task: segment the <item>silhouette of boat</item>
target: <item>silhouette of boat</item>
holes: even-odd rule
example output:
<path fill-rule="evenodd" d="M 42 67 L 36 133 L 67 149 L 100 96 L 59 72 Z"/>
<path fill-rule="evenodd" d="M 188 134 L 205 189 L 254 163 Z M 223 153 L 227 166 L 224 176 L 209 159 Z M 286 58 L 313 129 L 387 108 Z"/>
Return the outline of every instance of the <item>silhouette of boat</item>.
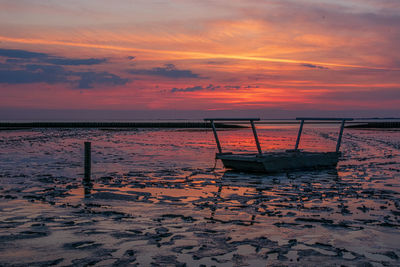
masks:
<path fill-rule="evenodd" d="M 336 166 L 341 155 L 340 148 L 345 122 L 354 119 L 348 118 L 305 118 L 301 117 L 295 119 L 300 121 L 300 125 L 294 149 L 290 149 L 281 151 L 262 152 L 254 122 L 261 120 L 258 118 L 206 118 L 205 121 L 209 121 L 213 130 L 214 135 L 218 150 L 216 154 L 216 158 L 221 160 L 225 168 L 241 171 L 262 172 L 269 172 L 269 173 L 286 171 L 314 169 L 331 168 Z M 336 150 L 332 152 L 311 152 L 298 149 L 304 123 L 306 120 L 319 121 L 340 121 L 341 124 L 336 146 Z M 220 143 L 214 121 L 230 121 L 239 122 L 248 121 L 250 122 L 258 152 L 259 153 L 239 153 L 223 152 Z"/>

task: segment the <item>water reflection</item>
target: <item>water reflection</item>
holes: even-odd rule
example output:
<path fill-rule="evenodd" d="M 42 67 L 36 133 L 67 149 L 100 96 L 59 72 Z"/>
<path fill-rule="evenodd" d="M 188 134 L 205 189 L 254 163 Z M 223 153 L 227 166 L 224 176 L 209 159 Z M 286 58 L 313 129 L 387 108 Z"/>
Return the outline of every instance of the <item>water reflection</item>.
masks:
<path fill-rule="evenodd" d="M 94 130 L 58 131 L 48 131 L 0 136 L 0 149 L 8 153 L 0 153 L 1 200 L 2 241 L 12 242 L 13 246 L 3 246 L 1 264 L 38 265 L 49 265 L 55 260 L 48 255 L 55 255 L 62 265 L 81 265 L 90 264 L 107 265 L 128 263 L 147 266 L 154 265 L 227 265 L 312 265 L 320 264 L 357 266 L 369 261 L 376 265 L 398 265 L 399 215 L 399 174 L 398 170 L 400 133 L 356 133 L 346 130 L 343 146 L 344 156 L 336 169 L 269 174 L 243 173 L 224 170 L 219 163 L 213 171 L 215 146 L 211 131 L 140 130 L 129 132 L 103 132 Z M 289 148 L 294 145 L 297 127 L 284 129 L 260 129 L 259 134 L 263 148 Z M 337 131 L 336 127 L 331 131 L 328 127 L 321 130 L 307 129 L 301 145 L 326 150 L 331 143 L 334 150 Z M 253 140 L 251 130 L 221 131 L 221 141 L 238 150 L 255 149 L 255 144 L 242 140 Z M 93 184 L 83 184 L 78 174 L 82 172 L 83 153 L 81 141 L 89 136 L 93 145 Z M 14 256 L 21 249 L 26 256 L 17 263 Z"/>
<path fill-rule="evenodd" d="M 84 181 L 82 184 L 83 184 L 84 194 L 84 198 L 87 199 L 91 197 L 91 192 L 93 188 L 93 184 L 92 182 L 88 182 Z"/>
<path fill-rule="evenodd" d="M 265 184 L 286 184 L 290 183 L 292 184 L 301 183 L 305 181 L 311 182 L 324 181 L 339 181 L 339 176 L 338 171 L 336 167 L 319 170 L 309 171 L 295 171 L 289 172 L 268 174 L 262 173 L 248 173 L 240 172 L 232 170 L 228 170 L 224 172 L 221 178 L 221 182 L 229 186 L 256 187 Z"/>

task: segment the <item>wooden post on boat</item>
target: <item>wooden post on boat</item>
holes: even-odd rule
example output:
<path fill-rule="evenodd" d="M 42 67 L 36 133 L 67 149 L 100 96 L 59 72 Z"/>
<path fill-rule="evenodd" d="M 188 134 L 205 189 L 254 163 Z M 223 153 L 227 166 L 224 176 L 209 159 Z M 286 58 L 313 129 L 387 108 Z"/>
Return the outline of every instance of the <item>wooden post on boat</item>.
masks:
<path fill-rule="evenodd" d="M 219 140 L 214 122 L 215 121 L 250 121 L 255 139 L 258 151 L 259 154 L 262 155 L 262 151 L 261 148 L 256 131 L 254 123 L 254 121 L 258 121 L 261 119 L 257 118 L 210 118 L 205 118 L 204 121 L 210 121 L 213 131 L 217 146 L 219 154 L 222 154 L 222 150 L 221 145 Z"/>
<path fill-rule="evenodd" d="M 344 126 L 346 121 L 350 121 L 354 119 L 350 118 L 307 118 L 299 117 L 301 118 L 296 118 L 296 120 L 301 120 L 301 124 L 300 127 L 299 132 L 296 143 L 295 150 L 297 150 L 299 144 L 301 132 L 303 127 L 304 120 L 310 120 L 329 121 L 341 121 L 341 125 L 339 134 L 336 147 L 336 152 L 339 152 L 342 138 Z"/>
<path fill-rule="evenodd" d="M 336 152 L 339 152 L 341 143 L 342 135 L 343 135 L 343 131 L 345 123 L 345 119 L 343 119 L 341 125 L 340 131 L 339 134 L 336 148 Z"/>
<path fill-rule="evenodd" d="M 255 140 L 257 147 L 257 148 L 259 155 L 262 155 L 262 151 L 259 141 L 256 131 L 255 124 L 254 125 L 254 120 L 250 120 L 250 121 L 252 128 Z"/>
<path fill-rule="evenodd" d="M 83 182 L 87 184 L 89 184 L 91 179 L 91 142 L 84 142 L 84 180 Z"/>
<path fill-rule="evenodd" d="M 219 141 L 216 129 L 214 122 L 214 120 L 210 120 L 210 122 L 212 126 L 213 131 L 217 146 L 219 154 L 220 153 L 222 153 L 222 149 Z"/>
<path fill-rule="evenodd" d="M 304 121 L 305 120 L 301 120 L 301 122 L 297 138 L 295 146 L 295 149 L 293 150 L 298 150 L 299 142 L 300 144 L 300 139 L 303 127 Z"/>

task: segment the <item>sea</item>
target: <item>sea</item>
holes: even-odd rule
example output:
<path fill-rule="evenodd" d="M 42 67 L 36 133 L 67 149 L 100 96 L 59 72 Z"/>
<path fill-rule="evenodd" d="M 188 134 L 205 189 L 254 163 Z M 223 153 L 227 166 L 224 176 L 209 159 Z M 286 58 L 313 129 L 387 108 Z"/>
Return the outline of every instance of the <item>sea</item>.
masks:
<path fill-rule="evenodd" d="M 342 154 L 337 167 L 323 170 L 283 172 L 270 174 L 237 172 L 227 169 L 214 157 L 217 150 L 211 129 L 159 128 L 50 129 L 33 128 L 0 131 L 0 266 L 268 266 L 400 266 L 400 131 L 396 129 L 344 129 L 341 148 Z M 299 126 L 292 121 L 274 121 L 257 124 L 258 135 L 263 151 L 268 151 L 294 148 Z M 338 124 L 304 124 L 300 148 L 311 151 L 335 151 L 339 129 Z M 223 152 L 256 152 L 257 148 L 250 128 L 218 130 Z M 84 182 L 84 142 L 91 142 L 91 183 Z"/>

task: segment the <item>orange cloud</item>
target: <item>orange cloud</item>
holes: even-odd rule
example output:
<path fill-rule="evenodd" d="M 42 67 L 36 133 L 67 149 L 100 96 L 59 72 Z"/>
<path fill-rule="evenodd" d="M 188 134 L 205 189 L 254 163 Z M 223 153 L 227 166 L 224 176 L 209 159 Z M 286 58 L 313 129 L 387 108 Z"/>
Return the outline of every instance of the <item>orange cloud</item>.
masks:
<path fill-rule="evenodd" d="M 32 44 L 55 45 L 79 47 L 112 50 L 128 52 L 139 52 L 169 55 L 169 59 L 175 60 L 190 59 L 229 59 L 251 61 L 294 64 L 314 64 L 334 67 L 357 68 L 383 70 L 400 70 L 396 68 L 390 68 L 390 69 L 382 67 L 368 66 L 322 62 L 291 59 L 273 58 L 247 55 L 245 54 L 241 55 L 229 54 L 222 54 L 203 52 L 198 52 L 165 50 L 151 49 L 133 48 L 114 45 L 100 44 L 84 43 L 63 41 L 45 40 L 35 39 L 13 38 L 2 36 L 0 36 L 0 41 L 15 43 Z"/>

